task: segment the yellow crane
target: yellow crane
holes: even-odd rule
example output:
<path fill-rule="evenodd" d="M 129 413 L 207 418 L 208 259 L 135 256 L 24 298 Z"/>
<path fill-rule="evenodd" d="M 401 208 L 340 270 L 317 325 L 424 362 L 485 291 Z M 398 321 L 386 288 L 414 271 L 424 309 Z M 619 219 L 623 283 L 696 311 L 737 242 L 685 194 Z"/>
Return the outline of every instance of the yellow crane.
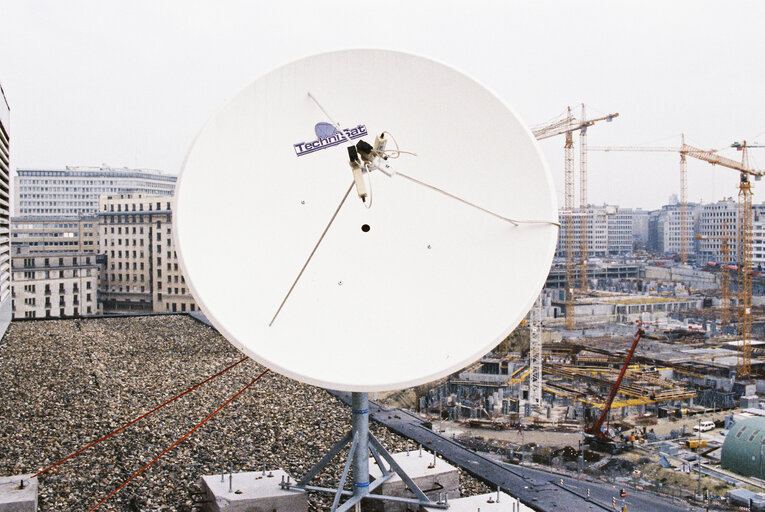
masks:
<path fill-rule="evenodd" d="M 681 135 L 681 147 L 653 147 L 633 146 L 611 147 L 591 147 L 590 150 L 607 151 L 661 151 L 678 152 L 681 156 L 681 238 L 682 260 L 686 260 L 687 234 L 684 225 L 687 206 L 687 178 L 686 157 L 690 156 L 712 164 L 738 171 L 740 175 L 739 187 L 738 236 L 738 301 L 739 333 L 742 338 L 737 367 L 738 378 L 747 379 L 751 376 L 751 331 L 752 317 L 751 313 L 752 291 L 751 275 L 752 253 L 752 193 L 750 176 L 760 179 L 765 173 L 754 169 L 749 166 L 746 142 L 738 146 L 743 153 L 741 162 L 720 155 L 715 151 L 705 150 L 686 144 L 684 135 Z"/>
<path fill-rule="evenodd" d="M 564 152 L 564 210 L 567 214 L 564 220 L 566 265 L 565 266 L 565 279 L 566 329 L 574 329 L 574 289 L 575 285 L 574 254 L 574 222 L 575 200 L 574 177 L 574 155 L 573 132 L 580 131 L 580 203 L 581 215 L 580 226 L 581 232 L 580 255 L 580 288 L 585 292 L 587 285 L 587 254 L 588 250 L 587 229 L 587 179 L 586 156 L 587 145 L 586 132 L 589 127 L 600 121 L 610 122 L 620 114 L 614 113 L 587 120 L 585 116 L 585 107 L 582 103 L 582 119 L 575 118 L 570 107 L 560 116 L 553 121 L 533 128 L 532 132 L 537 140 L 542 140 L 559 135 L 565 134 Z"/>

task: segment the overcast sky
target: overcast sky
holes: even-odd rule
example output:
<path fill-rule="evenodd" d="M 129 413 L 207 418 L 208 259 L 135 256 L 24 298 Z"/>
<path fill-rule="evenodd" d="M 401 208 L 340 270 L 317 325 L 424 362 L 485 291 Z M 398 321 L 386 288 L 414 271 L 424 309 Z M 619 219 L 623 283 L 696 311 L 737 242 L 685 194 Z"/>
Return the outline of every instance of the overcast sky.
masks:
<path fill-rule="evenodd" d="M 765 143 L 765 2 L 642 1 L 638 2 L 510 2 L 388 1 L 384 2 L 194 1 L 0 1 L 0 80 L 11 108 L 12 168 L 110 164 L 114 166 L 143 167 L 178 173 L 188 147 L 205 121 L 225 100 L 259 76 L 291 60 L 327 50 L 364 47 L 389 48 L 435 58 L 469 74 L 511 104 L 530 127 L 549 120 L 571 106 L 584 102 L 591 116 L 619 111 L 619 119 L 590 128 L 590 145 L 678 145 L 683 131 L 689 142 L 707 148 L 721 148 L 744 138 Z M 680 188 L 677 153 L 589 153 L 589 202 L 656 209 Z M 689 164 L 689 201 L 710 201 L 737 194 L 738 174 L 693 160 Z M 562 136 L 541 142 L 561 194 L 563 170 Z M 765 150 L 751 150 L 752 161 L 765 169 Z M 765 181 L 755 185 L 757 202 L 765 200 Z M 729 149 L 722 154 L 738 159 L 741 154 Z"/>

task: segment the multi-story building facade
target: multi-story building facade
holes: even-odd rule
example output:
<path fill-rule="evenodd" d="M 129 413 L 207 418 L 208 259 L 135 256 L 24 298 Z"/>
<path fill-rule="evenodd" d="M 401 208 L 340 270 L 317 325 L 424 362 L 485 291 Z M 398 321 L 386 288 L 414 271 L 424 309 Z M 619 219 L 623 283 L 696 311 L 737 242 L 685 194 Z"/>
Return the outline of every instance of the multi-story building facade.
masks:
<path fill-rule="evenodd" d="M 752 266 L 761 271 L 765 270 L 765 203 L 753 205 L 752 240 Z"/>
<path fill-rule="evenodd" d="M 75 317 L 99 313 L 97 298 L 98 268 L 95 254 L 71 252 L 53 255 L 30 253 L 23 248 L 13 254 L 12 310 L 14 319 L 27 318 L 54 318 Z"/>
<path fill-rule="evenodd" d="M 609 211 L 607 207 L 589 207 L 584 213 L 579 211 L 570 212 L 563 210 L 559 211 L 559 221 L 561 226 L 558 232 L 558 243 L 555 256 L 564 257 L 566 253 L 566 230 L 572 225 L 574 249 L 575 257 L 579 257 L 582 240 L 582 216 L 587 215 L 587 223 L 586 238 L 588 246 L 588 257 L 595 257 L 608 255 L 608 227 L 607 216 Z"/>
<path fill-rule="evenodd" d="M 647 228 L 648 212 L 639 209 L 621 208 L 614 206 L 606 207 L 608 231 L 608 253 L 614 255 L 623 255 L 632 253 L 636 246 L 644 246 L 647 241 Z"/>
<path fill-rule="evenodd" d="M 702 205 L 699 212 L 698 233 L 696 244 L 697 257 L 700 262 L 712 261 L 723 262 L 722 246 L 723 238 L 727 237 L 729 253 L 727 257 L 728 261 L 737 261 L 737 252 L 738 242 L 737 238 L 738 228 L 738 202 L 731 198 L 726 198 L 718 202 Z"/>
<path fill-rule="evenodd" d="M 12 312 L 11 281 L 10 227 L 10 109 L 3 90 L 0 85 L 0 338 L 4 334 L 11 320 Z"/>
<path fill-rule="evenodd" d="M 636 249 L 647 249 L 649 238 L 649 216 L 650 212 L 642 209 L 635 209 L 632 211 L 633 221 L 633 238 Z"/>
<path fill-rule="evenodd" d="M 195 311 L 197 308 L 180 271 L 172 240 L 171 221 L 171 198 L 164 196 L 151 196 L 140 194 L 102 195 L 98 214 L 100 253 L 105 261 L 99 287 L 104 312 L 156 312 Z"/>
<path fill-rule="evenodd" d="M 11 217 L 11 244 L 14 249 L 23 249 L 30 252 L 43 253 L 80 252 L 98 253 L 98 217 L 94 215 L 82 216 L 36 217 Z"/>
<path fill-rule="evenodd" d="M 106 194 L 116 195 L 138 193 L 147 195 L 171 197 L 178 177 L 153 170 L 104 167 L 67 167 L 63 169 L 17 169 L 17 175 L 14 179 L 15 189 L 15 216 L 23 216 L 50 217 L 92 215 L 98 211 L 100 196 Z"/>
<path fill-rule="evenodd" d="M 651 212 L 648 222 L 649 228 L 649 247 L 656 252 L 664 254 L 676 254 L 681 252 L 682 241 L 681 232 L 681 213 L 679 204 L 664 205 L 661 210 Z M 686 209 L 685 238 L 685 244 L 686 254 L 693 255 L 695 248 L 695 227 L 699 206 L 695 204 L 688 204 Z"/>

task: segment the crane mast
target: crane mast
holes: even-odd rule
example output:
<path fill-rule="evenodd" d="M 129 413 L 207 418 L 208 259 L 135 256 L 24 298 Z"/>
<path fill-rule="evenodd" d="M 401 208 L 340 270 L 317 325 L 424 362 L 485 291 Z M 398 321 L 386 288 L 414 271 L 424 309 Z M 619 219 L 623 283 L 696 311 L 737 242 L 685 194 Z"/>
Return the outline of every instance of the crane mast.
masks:
<path fill-rule="evenodd" d="M 564 206 L 565 252 L 566 256 L 565 271 L 565 294 L 566 316 L 565 324 L 567 329 L 574 329 L 574 290 L 576 286 L 576 273 L 574 232 L 576 223 L 575 214 L 575 172 L 573 132 L 580 130 L 580 215 L 579 226 L 582 235 L 580 242 L 579 286 L 582 291 L 587 290 L 587 263 L 589 250 L 587 204 L 587 162 L 586 153 L 587 149 L 586 132 L 587 128 L 600 121 L 610 122 L 620 114 L 614 113 L 587 120 L 585 116 L 585 107 L 582 103 L 582 120 L 575 119 L 569 106 L 563 117 L 549 123 L 533 128 L 532 132 L 537 140 L 542 140 L 565 133 L 564 156 Z"/>
<path fill-rule="evenodd" d="M 532 309 L 530 315 L 530 336 L 529 367 L 530 371 L 529 378 L 529 402 L 536 407 L 542 404 L 542 333 L 542 295 L 541 293 Z"/>
<path fill-rule="evenodd" d="M 738 353 L 738 376 L 745 379 L 751 375 L 751 336 L 752 318 L 751 313 L 752 291 L 751 271 L 752 257 L 752 191 L 749 176 L 743 171 L 740 175 L 739 194 L 739 241 L 738 250 L 740 255 L 739 262 L 739 287 L 738 291 L 739 305 L 738 309 L 739 315 L 739 328 L 741 339 L 741 349 Z M 742 167 L 748 168 L 748 156 L 745 142 L 742 157 Z"/>
<path fill-rule="evenodd" d="M 730 322 L 730 295 L 729 272 L 728 266 L 729 264 L 729 248 L 728 229 L 727 222 L 723 220 L 723 234 L 721 238 L 721 250 L 723 270 L 721 277 L 721 325 L 728 325 Z"/>
<path fill-rule="evenodd" d="M 688 224 L 687 213 L 687 167 L 686 154 L 682 152 L 680 154 L 680 246 L 681 250 L 680 253 L 682 265 L 687 263 L 688 241 L 688 237 L 687 228 Z M 684 134 L 681 134 L 682 145 L 685 146 Z"/>
<path fill-rule="evenodd" d="M 564 176 L 565 186 L 564 207 L 567 212 L 565 223 L 565 253 L 566 261 L 565 265 L 566 281 L 565 299 L 566 309 L 565 325 L 567 329 L 573 329 L 575 325 L 574 316 L 574 284 L 575 280 L 574 265 L 574 189 L 574 158 L 573 137 L 571 132 L 566 132 L 566 136 L 564 148 Z"/>
<path fill-rule="evenodd" d="M 588 205 L 587 192 L 588 188 L 587 177 L 587 131 L 588 125 L 586 121 L 585 105 L 582 103 L 582 127 L 580 131 L 580 212 L 581 216 L 580 223 L 581 234 L 580 239 L 580 258 L 579 277 L 580 283 L 579 288 L 582 293 L 586 293 L 588 286 L 588 256 L 589 242 L 588 238 L 589 234 L 588 227 Z"/>
<path fill-rule="evenodd" d="M 681 156 L 681 225 L 682 223 L 687 185 L 685 175 L 685 157 L 688 156 L 740 172 L 738 215 L 738 308 L 739 330 L 741 341 L 741 349 L 738 354 L 737 372 L 739 379 L 748 379 L 751 375 L 751 336 L 752 318 L 751 314 L 752 294 L 751 269 L 752 261 L 752 192 L 750 175 L 758 179 L 765 174 L 764 172 L 749 167 L 746 141 L 741 144 L 735 143 L 731 146 L 743 151 L 741 162 L 720 155 L 713 151 L 705 150 L 686 144 L 683 134 L 681 147 L 647 147 L 633 146 L 611 147 L 591 147 L 590 150 L 609 151 L 660 151 L 679 152 Z M 682 247 L 686 247 L 687 242 L 683 242 Z M 682 231 L 681 237 L 686 233 Z"/>

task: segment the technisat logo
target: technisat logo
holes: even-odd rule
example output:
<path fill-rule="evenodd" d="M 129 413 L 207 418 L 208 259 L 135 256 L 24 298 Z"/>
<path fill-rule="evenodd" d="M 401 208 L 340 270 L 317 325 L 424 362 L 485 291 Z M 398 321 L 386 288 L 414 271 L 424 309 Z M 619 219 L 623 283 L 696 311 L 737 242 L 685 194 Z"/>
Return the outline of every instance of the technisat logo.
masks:
<path fill-rule="evenodd" d="M 360 124 L 353 128 L 345 128 L 339 131 L 332 123 L 320 122 L 315 125 L 315 132 L 317 139 L 309 142 L 302 142 L 293 144 L 294 149 L 298 157 L 341 144 L 348 141 L 368 135 L 366 126 Z"/>

